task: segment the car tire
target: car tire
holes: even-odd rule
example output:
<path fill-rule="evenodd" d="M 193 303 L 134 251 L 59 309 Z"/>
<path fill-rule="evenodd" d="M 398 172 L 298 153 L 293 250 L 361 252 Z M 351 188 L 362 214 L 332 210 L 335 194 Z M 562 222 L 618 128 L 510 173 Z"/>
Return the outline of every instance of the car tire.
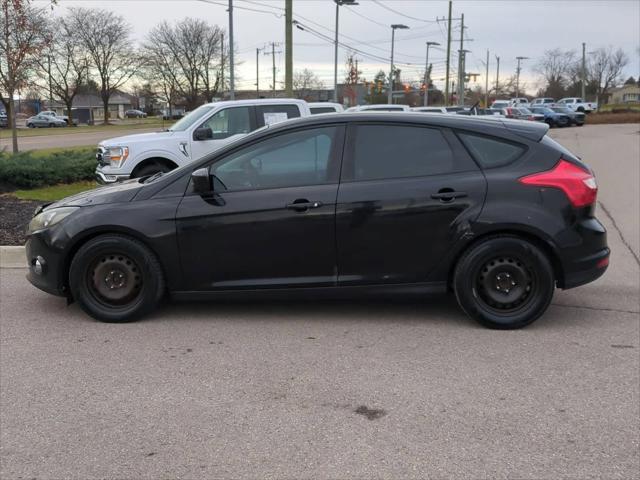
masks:
<path fill-rule="evenodd" d="M 545 119 L 545 124 L 546 122 L 549 126 L 549 128 L 553 128 L 555 126 L 553 120 L 549 119 Z"/>
<path fill-rule="evenodd" d="M 32 123 L 27 123 L 27 127 L 30 128 L 35 128 L 35 125 Z"/>
<path fill-rule="evenodd" d="M 133 174 L 132 174 L 130 178 L 140 178 L 152 175 L 160 172 L 165 173 L 171 171 L 171 168 L 163 164 L 159 163 L 151 163 L 153 164 L 146 165 L 138 170 Z"/>
<path fill-rule="evenodd" d="M 164 276 L 158 259 L 143 243 L 127 236 L 116 234 L 97 236 L 83 245 L 73 257 L 69 271 L 69 284 L 72 297 L 87 314 L 100 321 L 114 323 L 121 323 L 135 320 L 152 311 L 158 304 L 165 292 Z"/>
<path fill-rule="evenodd" d="M 528 241 L 515 236 L 506 235 L 490 237 L 473 246 L 461 256 L 457 264 L 454 273 L 453 284 L 457 301 L 466 314 L 486 327 L 494 329 L 515 329 L 524 327 L 535 321 L 546 311 L 552 299 L 555 287 L 555 281 L 553 269 L 548 257 L 540 248 Z"/>

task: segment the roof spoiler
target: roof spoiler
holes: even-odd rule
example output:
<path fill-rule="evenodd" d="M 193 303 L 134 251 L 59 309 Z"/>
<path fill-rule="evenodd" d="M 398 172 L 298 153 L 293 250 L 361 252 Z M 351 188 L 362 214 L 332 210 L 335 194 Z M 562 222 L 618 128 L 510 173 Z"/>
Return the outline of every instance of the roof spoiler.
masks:
<path fill-rule="evenodd" d="M 502 122 L 505 128 L 511 132 L 524 138 L 538 142 L 544 137 L 549 129 L 549 125 L 543 122 L 542 122 L 511 120 L 503 120 Z"/>

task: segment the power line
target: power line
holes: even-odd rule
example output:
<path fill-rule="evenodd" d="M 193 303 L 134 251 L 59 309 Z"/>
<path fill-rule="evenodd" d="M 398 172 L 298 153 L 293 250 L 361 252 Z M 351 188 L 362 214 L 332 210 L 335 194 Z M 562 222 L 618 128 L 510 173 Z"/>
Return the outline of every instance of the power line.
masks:
<path fill-rule="evenodd" d="M 378 0 L 372 0 L 373 2 L 374 3 L 387 10 L 401 16 L 409 19 L 426 23 L 436 23 L 436 21 L 428 20 L 423 19 L 407 15 L 388 6 L 382 3 L 382 1 Z"/>

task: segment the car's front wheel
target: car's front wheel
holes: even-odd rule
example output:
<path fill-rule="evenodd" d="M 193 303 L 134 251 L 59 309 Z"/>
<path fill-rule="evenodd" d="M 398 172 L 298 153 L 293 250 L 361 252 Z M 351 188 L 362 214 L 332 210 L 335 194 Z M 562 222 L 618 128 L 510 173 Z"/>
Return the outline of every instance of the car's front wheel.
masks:
<path fill-rule="evenodd" d="M 453 282 L 457 300 L 462 309 L 470 316 L 486 327 L 498 329 L 516 329 L 530 324 L 542 315 L 548 307 L 553 296 L 555 285 L 554 273 L 549 258 L 539 247 L 528 241 L 514 236 L 495 236 L 487 239 L 471 247 L 460 259 L 455 269 Z"/>
<path fill-rule="evenodd" d="M 107 322 L 125 322 L 134 320 L 153 310 L 164 294 L 164 280 L 161 266 L 155 255 L 142 243 L 132 238 L 117 234 L 108 234 L 91 239 L 78 250 L 71 263 L 69 274 L 69 283 L 71 294 L 85 312 L 99 320 Z"/>

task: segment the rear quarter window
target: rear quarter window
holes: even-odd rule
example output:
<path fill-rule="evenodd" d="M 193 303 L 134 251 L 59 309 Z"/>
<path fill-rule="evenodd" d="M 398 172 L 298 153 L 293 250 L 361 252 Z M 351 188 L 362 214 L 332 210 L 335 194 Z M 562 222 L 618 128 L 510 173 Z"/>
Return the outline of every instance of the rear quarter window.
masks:
<path fill-rule="evenodd" d="M 524 145 L 513 143 L 499 138 L 462 132 L 456 132 L 459 138 L 475 160 L 479 163 L 482 168 L 493 168 L 503 166 L 511 163 L 521 156 L 527 150 Z"/>

